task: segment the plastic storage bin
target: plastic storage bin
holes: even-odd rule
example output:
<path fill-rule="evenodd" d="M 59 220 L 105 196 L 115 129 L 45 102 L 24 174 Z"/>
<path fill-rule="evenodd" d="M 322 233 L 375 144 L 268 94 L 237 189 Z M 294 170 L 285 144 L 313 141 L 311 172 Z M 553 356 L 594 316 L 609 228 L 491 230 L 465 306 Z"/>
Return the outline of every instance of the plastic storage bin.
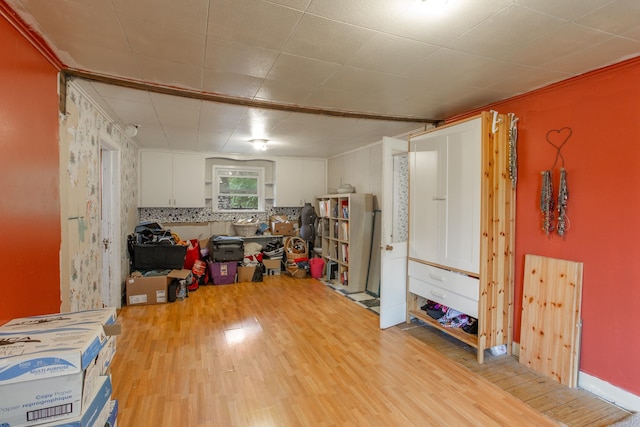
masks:
<path fill-rule="evenodd" d="M 231 284 L 236 282 L 237 266 L 238 262 L 209 262 L 211 280 L 214 285 L 225 284 Z"/>

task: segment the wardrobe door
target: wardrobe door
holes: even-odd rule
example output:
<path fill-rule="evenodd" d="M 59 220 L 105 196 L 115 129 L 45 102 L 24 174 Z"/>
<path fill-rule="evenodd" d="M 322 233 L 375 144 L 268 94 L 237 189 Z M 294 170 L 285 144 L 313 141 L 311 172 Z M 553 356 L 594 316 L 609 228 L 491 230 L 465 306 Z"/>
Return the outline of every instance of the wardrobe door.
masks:
<path fill-rule="evenodd" d="M 441 254 L 440 263 L 451 268 L 479 275 L 480 258 L 481 177 L 481 119 L 477 119 L 455 126 L 456 130 L 447 135 L 447 187 L 446 200 L 447 208 L 445 228 L 445 245 Z"/>
<path fill-rule="evenodd" d="M 433 131 L 412 139 L 410 147 L 410 236 L 409 257 L 415 259 L 437 264 L 449 268 L 475 274 L 479 274 L 481 175 L 481 122 L 479 118 Z"/>
<path fill-rule="evenodd" d="M 442 253 L 445 248 L 447 203 L 446 199 L 447 189 L 446 169 L 447 165 L 447 135 L 433 134 L 427 134 L 412 142 L 409 155 L 410 179 L 410 209 L 409 217 L 410 225 L 409 248 L 408 257 L 435 263 L 440 263 Z"/>

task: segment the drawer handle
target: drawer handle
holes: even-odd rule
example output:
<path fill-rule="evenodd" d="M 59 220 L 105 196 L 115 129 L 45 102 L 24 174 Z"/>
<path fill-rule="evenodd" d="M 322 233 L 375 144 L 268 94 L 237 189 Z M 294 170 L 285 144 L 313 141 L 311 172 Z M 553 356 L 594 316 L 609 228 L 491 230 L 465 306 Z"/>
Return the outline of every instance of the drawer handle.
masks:
<path fill-rule="evenodd" d="M 445 281 L 445 278 L 441 276 L 431 273 L 429 275 L 430 279 L 431 278 L 438 281 L 443 282 Z"/>
<path fill-rule="evenodd" d="M 446 297 L 446 295 L 444 294 L 442 294 L 432 290 L 431 293 L 433 295 L 442 299 L 445 299 Z"/>

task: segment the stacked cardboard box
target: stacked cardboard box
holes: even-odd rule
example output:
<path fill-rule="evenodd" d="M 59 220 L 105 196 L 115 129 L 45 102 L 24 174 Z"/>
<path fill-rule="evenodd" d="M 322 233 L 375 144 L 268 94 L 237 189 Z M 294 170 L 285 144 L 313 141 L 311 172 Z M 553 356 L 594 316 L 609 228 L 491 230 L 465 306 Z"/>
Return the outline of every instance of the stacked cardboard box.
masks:
<path fill-rule="evenodd" d="M 112 387 L 109 369 L 115 353 L 115 337 L 119 332 L 114 307 L 71 313 L 61 313 L 15 319 L 0 327 L 0 424 L 13 427 L 26 426 L 72 426 L 76 427 L 105 425 L 110 417 L 115 419 L 118 405 L 112 404 Z"/>
<path fill-rule="evenodd" d="M 170 295 L 169 290 L 169 285 L 174 279 L 185 280 L 191 275 L 191 270 L 179 269 L 166 271 L 166 274 L 148 274 L 146 275 L 141 272 L 137 271 L 131 273 L 126 282 L 126 305 L 133 305 L 163 304 L 173 300 L 177 295 Z"/>

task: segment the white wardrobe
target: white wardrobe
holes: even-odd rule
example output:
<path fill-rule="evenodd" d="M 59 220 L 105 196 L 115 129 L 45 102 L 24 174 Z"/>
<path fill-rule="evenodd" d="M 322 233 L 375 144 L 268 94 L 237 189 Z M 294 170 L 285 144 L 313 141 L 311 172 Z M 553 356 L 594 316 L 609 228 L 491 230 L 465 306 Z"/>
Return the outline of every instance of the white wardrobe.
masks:
<path fill-rule="evenodd" d="M 409 240 L 407 294 L 408 319 L 416 317 L 476 348 L 478 362 L 483 363 L 485 349 L 504 344 L 510 353 L 512 336 L 513 258 L 515 195 L 508 172 L 508 145 L 506 116 L 484 112 L 469 119 L 411 136 L 409 154 L 409 181 L 410 185 Z M 428 300 L 435 301 L 478 319 L 478 335 L 472 335 L 458 328 L 443 327 L 420 308 Z"/>

